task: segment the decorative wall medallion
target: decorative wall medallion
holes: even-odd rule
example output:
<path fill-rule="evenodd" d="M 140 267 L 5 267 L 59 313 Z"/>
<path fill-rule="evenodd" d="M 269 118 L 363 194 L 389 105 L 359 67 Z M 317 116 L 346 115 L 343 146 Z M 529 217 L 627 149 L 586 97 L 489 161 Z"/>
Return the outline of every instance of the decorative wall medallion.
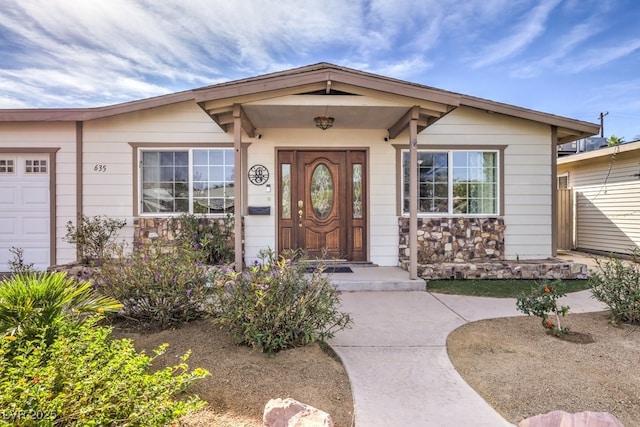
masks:
<path fill-rule="evenodd" d="M 268 181 L 269 177 L 269 173 L 268 169 L 264 166 L 259 164 L 256 164 L 251 167 L 248 172 L 248 177 L 251 183 L 255 185 L 263 185 Z"/>

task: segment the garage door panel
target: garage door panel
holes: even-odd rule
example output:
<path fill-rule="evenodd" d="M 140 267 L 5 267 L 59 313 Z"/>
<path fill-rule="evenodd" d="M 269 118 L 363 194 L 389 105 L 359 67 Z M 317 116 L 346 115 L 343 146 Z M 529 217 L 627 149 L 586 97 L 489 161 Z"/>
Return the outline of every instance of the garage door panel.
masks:
<path fill-rule="evenodd" d="M 13 187 L 6 187 L 4 183 L 0 188 L 0 205 L 2 205 L 3 209 L 7 206 L 11 206 L 17 202 L 16 198 L 17 190 Z"/>
<path fill-rule="evenodd" d="M 30 185 L 28 186 L 24 185 L 22 189 L 22 198 L 24 206 L 43 205 L 49 206 L 49 191 L 48 187 L 39 186 L 39 187 Z"/>
<path fill-rule="evenodd" d="M 13 155 L 15 166 L 13 173 L 0 174 L 0 272 L 9 271 L 9 261 L 15 258 L 10 251 L 12 247 L 23 249 L 25 262 L 34 264 L 37 269 L 45 269 L 50 263 L 50 198 L 48 167 L 46 158 L 36 154 L 20 155 Z"/>
<path fill-rule="evenodd" d="M 30 216 L 22 218 L 22 226 L 23 234 L 27 236 L 33 237 L 38 236 L 47 237 L 49 233 L 49 222 L 48 217 L 44 216 L 36 216 L 32 215 Z"/>
<path fill-rule="evenodd" d="M 0 221 L 0 233 L 3 239 L 7 239 L 11 237 L 16 235 L 16 229 L 17 225 L 16 224 L 17 222 L 15 218 L 6 218 L 2 217 L 2 221 Z"/>

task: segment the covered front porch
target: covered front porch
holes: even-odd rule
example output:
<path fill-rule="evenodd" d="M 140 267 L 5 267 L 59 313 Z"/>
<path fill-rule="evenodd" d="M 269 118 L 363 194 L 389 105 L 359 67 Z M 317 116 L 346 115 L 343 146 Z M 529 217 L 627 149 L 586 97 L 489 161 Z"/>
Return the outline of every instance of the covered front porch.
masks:
<path fill-rule="evenodd" d="M 375 262 L 395 256 L 386 248 L 384 255 L 373 254 L 382 234 L 375 227 L 382 222 L 388 229 L 400 212 L 389 203 L 398 204 L 398 194 L 389 193 L 375 202 L 385 205 L 392 215 L 384 214 L 373 206 L 371 199 L 377 196 L 372 177 L 372 147 L 385 145 L 384 151 L 396 150 L 389 141 L 398 138 L 410 153 L 409 202 L 407 217 L 412 234 L 416 236 L 418 214 L 417 139 L 419 133 L 458 107 L 461 95 L 441 91 L 325 64 L 202 88 L 195 93 L 198 104 L 224 131 L 233 135 L 236 174 L 234 183 L 235 247 L 236 267 L 249 262 L 258 244 L 275 247 L 279 252 L 288 249 L 314 250 L 315 246 L 327 248 L 331 256 L 348 261 L 362 260 Z M 336 193 L 335 203 L 344 204 L 345 208 L 329 208 L 322 212 L 316 225 L 307 220 L 313 213 L 309 201 L 313 198 L 295 185 L 306 186 L 313 177 L 313 167 L 326 165 L 331 178 L 342 185 L 362 185 L 362 192 L 355 187 Z M 260 162 L 273 178 L 273 199 L 255 190 L 245 178 L 247 169 Z M 353 152 L 362 153 L 362 158 L 347 161 L 346 173 L 341 174 L 342 162 L 319 158 L 322 152 L 336 152 L 344 148 L 348 160 Z M 417 241 L 412 241 L 407 270 L 411 281 L 418 279 Z M 247 207 L 261 203 L 273 205 L 272 218 L 251 216 Z M 357 195 L 362 195 L 363 208 L 348 206 Z M 395 158 L 387 155 L 385 168 L 393 172 Z M 309 150 L 317 157 L 310 160 L 296 155 Z M 323 231 L 317 224 L 328 224 L 328 219 L 335 222 Z M 374 161 L 380 162 L 384 155 L 377 149 Z M 364 176 L 355 181 L 361 170 Z M 385 246 L 391 243 L 383 237 Z M 241 227 L 244 218 L 244 235 Z"/>

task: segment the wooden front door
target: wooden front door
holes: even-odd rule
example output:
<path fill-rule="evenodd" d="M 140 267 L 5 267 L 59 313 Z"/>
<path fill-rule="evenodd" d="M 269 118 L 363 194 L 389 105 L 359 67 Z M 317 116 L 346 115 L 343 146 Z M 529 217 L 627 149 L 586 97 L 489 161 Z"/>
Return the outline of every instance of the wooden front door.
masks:
<path fill-rule="evenodd" d="M 366 261 L 366 187 L 365 183 L 366 171 L 366 152 L 362 150 L 334 150 L 322 151 L 284 150 L 278 152 L 279 192 L 278 245 L 280 251 L 291 249 L 304 249 L 311 258 L 326 257 L 332 259 L 351 261 Z"/>

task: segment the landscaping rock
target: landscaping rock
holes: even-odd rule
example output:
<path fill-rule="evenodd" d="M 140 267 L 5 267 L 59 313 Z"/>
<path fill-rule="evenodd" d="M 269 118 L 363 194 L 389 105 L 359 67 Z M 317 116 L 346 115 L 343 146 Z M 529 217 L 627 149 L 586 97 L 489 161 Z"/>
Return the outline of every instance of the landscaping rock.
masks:
<path fill-rule="evenodd" d="M 522 420 L 517 427 L 625 427 L 613 414 L 603 412 L 593 412 L 587 411 L 573 414 L 563 411 L 556 410 L 545 414 L 539 415 Z"/>
<path fill-rule="evenodd" d="M 333 427 L 334 423 L 330 415 L 325 412 L 313 407 L 290 398 L 283 399 L 278 398 L 276 399 L 271 399 L 265 406 L 263 417 L 263 423 L 264 427 Z"/>

